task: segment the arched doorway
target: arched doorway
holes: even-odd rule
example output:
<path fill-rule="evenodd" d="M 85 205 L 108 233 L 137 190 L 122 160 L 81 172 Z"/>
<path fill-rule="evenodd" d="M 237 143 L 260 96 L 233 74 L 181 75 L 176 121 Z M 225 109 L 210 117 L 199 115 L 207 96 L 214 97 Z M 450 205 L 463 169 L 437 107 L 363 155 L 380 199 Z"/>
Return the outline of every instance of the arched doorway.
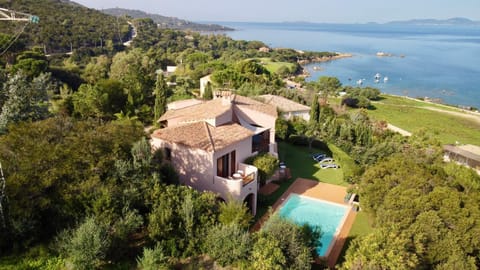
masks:
<path fill-rule="evenodd" d="M 215 199 L 217 203 L 225 203 L 226 202 L 225 199 L 221 198 L 223 197 L 217 196 Z"/>
<path fill-rule="evenodd" d="M 255 194 L 251 193 L 250 194 L 246 196 L 243 202 L 244 202 L 252 214 L 255 215 L 256 213 L 256 198 Z"/>

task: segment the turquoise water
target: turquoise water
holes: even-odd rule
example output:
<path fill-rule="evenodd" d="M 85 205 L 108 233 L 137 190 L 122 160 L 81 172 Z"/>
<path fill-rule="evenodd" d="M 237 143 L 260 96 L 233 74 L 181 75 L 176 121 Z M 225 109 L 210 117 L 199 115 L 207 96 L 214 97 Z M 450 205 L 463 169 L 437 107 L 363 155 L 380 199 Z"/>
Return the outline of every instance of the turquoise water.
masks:
<path fill-rule="evenodd" d="M 307 68 L 311 75 L 310 80 L 315 80 L 321 76 L 334 76 L 339 78 L 344 85 L 356 85 L 356 80 L 365 79 L 363 85 L 375 86 L 385 93 L 415 97 L 424 97 L 439 98 L 448 104 L 480 107 L 480 26 L 423 25 L 365 24 L 320 24 L 298 23 L 230 23 L 222 22 L 222 24 L 239 30 L 226 33 L 234 39 L 259 40 L 272 47 L 286 47 L 300 50 L 321 51 L 330 51 L 350 53 L 355 57 L 326 63 L 309 65 Z M 374 82 L 375 73 L 380 73 L 382 77 L 387 76 L 389 80 L 384 84 L 382 79 L 379 84 Z M 384 52 L 396 55 L 393 57 L 377 57 L 376 52 Z M 314 71 L 312 66 L 321 66 L 321 71 Z"/>
<path fill-rule="evenodd" d="M 317 250 L 317 253 L 321 256 L 325 256 L 326 253 L 340 223 L 347 213 L 348 207 L 339 204 L 331 203 L 317 199 L 313 199 L 295 194 L 291 194 L 279 210 L 281 216 L 292 220 L 298 224 L 304 224 L 306 223 L 315 226 L 320 226 L 322 234 L 320 239 L 321 245 Z"/>

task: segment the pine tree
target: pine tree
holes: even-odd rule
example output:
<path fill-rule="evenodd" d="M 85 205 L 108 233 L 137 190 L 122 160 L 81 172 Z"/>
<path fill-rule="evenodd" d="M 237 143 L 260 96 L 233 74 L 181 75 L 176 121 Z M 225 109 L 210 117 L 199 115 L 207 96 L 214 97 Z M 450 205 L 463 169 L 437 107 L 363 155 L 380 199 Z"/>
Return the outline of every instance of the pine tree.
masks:
<path fill-rule="evenodd" d="M 167 102 L 167 87 L 163 74 L 159 74 L 157 77 L 155 92 L 154 118 L 154 120 L 155 124 L 161 116 L 162 115 L 166 112 Z"/>

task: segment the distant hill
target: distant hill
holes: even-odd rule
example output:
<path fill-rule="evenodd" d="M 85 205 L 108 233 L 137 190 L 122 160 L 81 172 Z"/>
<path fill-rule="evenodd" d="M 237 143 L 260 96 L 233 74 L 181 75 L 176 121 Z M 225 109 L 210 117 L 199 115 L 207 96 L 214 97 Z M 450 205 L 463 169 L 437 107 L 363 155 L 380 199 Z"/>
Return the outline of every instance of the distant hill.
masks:
<path fill-rule="evenodd" d="M 162 28 L 166 28 L 182 30 L 207 31 L 230 31 L 234 29 L 216 24 L 202 24 L 196 23 L 181 19 L 173 17 L 168 17 L 156 14 L 150 14 L 143 11 L 118 8 L 110 8 L 101 10 L 103 12 L 107 14 L 119 17 L 126 15 L 133 18 L 150 18 Z"/>
<path fill-rule="evenodd" d="M 87 8 L 75 2 L 66 0 L 0 0 L 0 7 L 5 8 L 38 16 L 40 20 L 38 24 L 28 24 L 22 33 L 23 22 L 0 21 L 0 34 L 19 35 L 21 42 L 28 46 L 39 46 L 45 48 L 47 54 L 59 52 L 68 52 L 72 49 L 99 47 L 104 46 L 108 44 L 113 45 L 121 44 L 129 38 L 130 30 L 128 23 L 123 19 L 108 15 L 94 9 Z"/>
<path fill-rule="evenodd" d="M 476 25 L 480 26 L 480 21 L 475 21 L 465 18 L 458 17 L 456 18 L 452 18 L 443 20 L 433 19 L 416 19 L 404 21 L 394 21 L 387 23 L 390 24 L 399 24 L 420 25 Z"/>

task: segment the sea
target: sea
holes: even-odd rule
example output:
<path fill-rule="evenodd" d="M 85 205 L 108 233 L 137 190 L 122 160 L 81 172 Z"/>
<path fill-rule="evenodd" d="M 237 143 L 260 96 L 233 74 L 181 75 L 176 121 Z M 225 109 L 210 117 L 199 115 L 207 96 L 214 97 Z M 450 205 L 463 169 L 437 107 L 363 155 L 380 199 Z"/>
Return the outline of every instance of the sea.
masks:
<path fill-rule="evenodd" d="M 357 86 L 359 85 L 376 87 L 384 93 L 413 97 L 436 99 L 446 104 L 480 108 L 480 25 L 422 25 L 400 24 L 333 24 L 296 22 L 292 23 L 220 22 L 215 22 L 236 29 L 225 34 L 236 40 L 259 40 L 273 48 L 289 48 L 305 51 L 327 51 L 353 54 L 351 57 L 323 63 L 312 63 L 305 66 L 310 75 L 307 80 L 316 80 L 321 76 L 334 76 L 340 79 L 343 85 Z M 377 56 L 382 53 L 388 56 Z"/>

